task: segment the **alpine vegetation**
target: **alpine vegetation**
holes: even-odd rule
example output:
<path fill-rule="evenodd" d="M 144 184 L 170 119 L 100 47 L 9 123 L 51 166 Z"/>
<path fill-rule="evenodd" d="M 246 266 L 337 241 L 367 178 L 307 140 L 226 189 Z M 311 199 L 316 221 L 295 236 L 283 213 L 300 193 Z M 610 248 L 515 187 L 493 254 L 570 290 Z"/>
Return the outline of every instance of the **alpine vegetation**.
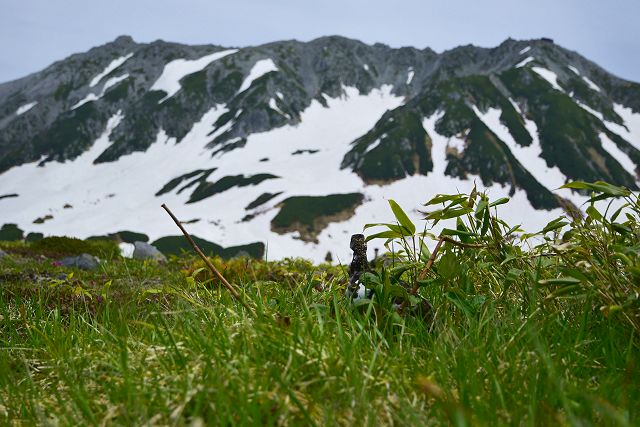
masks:
<path fill-rule="evenodd" d="M 601 182 L 574 181 L 563 188 L 581 191 L 588 199 L 583 215 L 559 216 L 531 233 L 501 218 L 513 201 L 493 198 L 473 187 L 470 193 L 439 194 L 420 205 L 420 221 L 414 221 L 397 202 L 389 200 L 391 222 L 362 225 L 365 231 L 350 238 L 354 256 L 349 270 L 329 264 L 315 265 L 298 257 L 272 261 L 248 258 L 195 257 L 186 252 L 161 259 L 123 259 L 112 236 L 88 240 L 48 237 L 33 241 L 0 241 L 0 424 L 125 425 L 604 425 L 634 426 L 640 423 L 640 370 L 636 369 L 640 328 L 640 200 L 630 189 Z M 377 242 L 389 250 L 373 260 L 366 250 L 368 244 Z M 96 264 L 90 268 L 60 259 L 90 259 Z M 120 239 L 145 239 L 139 234 L 121 232 Z M 5 237 L 15 237 L 15 228 L 5 227 Z"/>

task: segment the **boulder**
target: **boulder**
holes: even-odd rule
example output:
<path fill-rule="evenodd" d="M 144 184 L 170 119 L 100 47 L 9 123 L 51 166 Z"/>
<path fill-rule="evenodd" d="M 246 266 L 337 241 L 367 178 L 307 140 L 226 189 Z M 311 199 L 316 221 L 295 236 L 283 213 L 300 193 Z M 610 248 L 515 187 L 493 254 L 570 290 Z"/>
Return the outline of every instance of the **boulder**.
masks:
<path fill-rule="evenodd" d="M 98 258 L 86 253 L 84 253 L 78 256 L 67 257 L 60 260 L 60 265 L 66 267 L 71 267 L 78 268 L 84 270 L 94 270 L 98 268 L 99 264 Z"/>
<path fill-rule="evenodd" d="M 136 241 L 134 244 L 133 257 L 134 259 L 145 260 L 150 259 L 155 260 L 161 262 L 166 262 L 166 257 L 154 246 L 146 242 Z"/>
<path fill-rule="evenodd" d="M 6 257 L 4 256 L 8 256 L 8 254 L 4 251 L 0 249 L 0 259 Z"/>

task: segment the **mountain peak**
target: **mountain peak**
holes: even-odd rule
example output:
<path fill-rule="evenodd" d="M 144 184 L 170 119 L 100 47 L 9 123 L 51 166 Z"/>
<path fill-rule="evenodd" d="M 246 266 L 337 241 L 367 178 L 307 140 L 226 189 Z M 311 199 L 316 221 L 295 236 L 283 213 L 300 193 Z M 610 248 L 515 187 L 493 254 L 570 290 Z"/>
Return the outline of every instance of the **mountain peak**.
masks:
<path fill-rule="evenodd" d="M 78 228 L 90 235 L 127 229 L 159 236 L 168 233 L 156 211 L 161 197 L 175 204 L 201 237 L 216 236 L 224 246 L 264 240 L 278 257 L 301 253 L 319 258 L 346 247 L 340 239 L 364 224 L 384 220 L 369 215 L 386 210 L 385 197 L 394 197 L 407 206 L 418 206 L 436 192 L 470 191 L 474 182 L 494 195 L 517 198 L 523 216 L 541 219 L 526 228 L 538 228 L 568 203 L 582 205 L 581 195 L 555 192 L 568 180 L 603 180 L 637 189 L 640 159 L 640 85 L 619 80 L 585 58 L 547 40 L 507 40 L 494 47 L 463 46 L 440 53 L 410 47 L 394 48 L 333 35 L 308 42 L 282 41 L 239 49 L 165 42 L 138 43 L 126 35 L 84 53 L 74 55 L 18 82 L 0 85 L 0 210 L 4 219 L 34 232 L 78 233 Z M 135 206 L 136 215 L 123 215 L 123 206 Z"/>

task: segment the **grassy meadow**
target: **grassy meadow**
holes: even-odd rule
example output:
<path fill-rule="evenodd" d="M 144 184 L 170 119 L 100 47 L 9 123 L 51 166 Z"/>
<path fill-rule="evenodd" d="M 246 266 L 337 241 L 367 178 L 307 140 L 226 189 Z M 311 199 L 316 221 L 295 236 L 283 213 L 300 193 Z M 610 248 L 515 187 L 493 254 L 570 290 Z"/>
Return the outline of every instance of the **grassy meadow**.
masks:
<path fill-rule="evenodd" d="M 586 205 L 585 217 L 559 218 L 531 235 L 495 216 L 506 200 L 491 201 L 483 194 L 437 196 L 425 206 L 426 227 L 445 220 L 455 225 L 434 237 L 423 224 L 412 224 L 398 205 L 390 203 L 397 222 L 365 228 L 369 239 L 382 239 L 393 252 L 379 259 L 361 281 L 376 292 L 374 298 L 353 303 L 345 297 L 349 266 L 315 265 L 297 258 L 270 262 L 245 258 L 212 259 L 218 270 L 237 288 L 248 309 L 236 301 L 195 255 L 171 256 L 166 264 L 120 258 L 112 241 L 86 241 L 76 249 L 70 239 L 57 254 L 54 246 L 33 242 L 0 242 L 7 255 L 0 259 L 0 425 L 306 425 L 519 425 L 598 425 L 631 426 L 640 424 L 640 301 L 640 203 L 628 190 L 602 183 L 572 183 L 572 189 L 593 193 L 593 200 L 621 200 L 627 205 L 613 212 Z M 88 250 L 100 254 L 103 262 L 93 271 L 62 268 L 58 257 Z M 416 310 L 424 298 L 433 306 L 427 315 Z"/>

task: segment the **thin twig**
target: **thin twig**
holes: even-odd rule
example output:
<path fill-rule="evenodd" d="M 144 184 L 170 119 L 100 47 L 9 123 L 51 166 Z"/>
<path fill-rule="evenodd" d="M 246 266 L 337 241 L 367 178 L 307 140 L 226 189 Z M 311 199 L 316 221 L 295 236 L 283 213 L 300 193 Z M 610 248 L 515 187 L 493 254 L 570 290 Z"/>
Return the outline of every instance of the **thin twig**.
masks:
<path fill-rule="evenodd" d="M 435 261 L 437 254 L 441 247 L 444 242 L 447 242 L 461 247 L 468 248 L 483 248 L 488 245 L 482 244 L 474 244 L 459 242 L 447 236 L 443 236 L 441 235 L 438 242 L 424 268 L 423 268 L 418 276 L 418 280 L 414 286 L 411 292 L 414 294 L 418 291 L 419 285 L 418 281 L 423 280 Z"/>
<path fill-rule="evenodd" d="M 180 229 L 194 250 L 200 257 L 212 273 L 220 279 L 223 284 L 235 299 L 243 305 L 247 310 L 253 314 L 255 314 L 251 308 L 247 305 L 233 285 L 229 283 L 204 254 L 180 222 L 166 205 L 162 203 L 161 207 L 168 213 L 175 223 Z"/>
<path fill-rule="evenodd" d="M 434 262 L 438 252 L 440 248 L 445 240 L 445 236 L 440 236 L 439 240 L 424 268 L 423 268 L 418 276 L 418 279 L 412 290 L 413 295 L 418 291 L 419 285 L 419 281 L 423 279 L 431 268 Z"/>

